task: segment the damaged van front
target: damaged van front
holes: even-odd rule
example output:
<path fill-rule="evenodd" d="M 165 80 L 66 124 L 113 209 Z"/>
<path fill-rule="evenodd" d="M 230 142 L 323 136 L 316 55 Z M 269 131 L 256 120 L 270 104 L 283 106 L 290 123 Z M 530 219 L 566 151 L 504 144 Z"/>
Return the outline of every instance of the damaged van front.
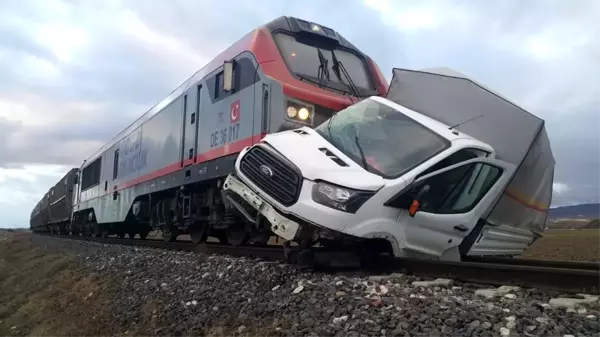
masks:
<path fill-rule="evenodd" d="M 452 247 L 457 247 L 475 225 L 473 218 L 488 208 L 481 203 L 468 202 L 474 198 L 494 198 L 498 193 L 479 193 L 482 187 L 488 191 L 504 187 L 513 168 L 493 159 L 494 150 L 488 145 L 456 131 L 437 121 L 381 97 L 370 97 L 341 111 L 314 129 L 302 128 L 267 135 L 260 143 L 243 150 L 237 159 L 234 172 L 226 179 L 223 188 L 228 200 L 251 222 L 258 223 L 263 219 L 268 221 L 273 233 L 286 240 L 297 242 L 302 248 L 316 244 L 355 247 L 359 245 L 401 256 L 416 254 L 441 256 Z M 441 211 L 448 216 L 441 219 L 422 217 L 418 214 L 433 208 Z M 472 191 L 452 196 L 452 189 L 462 191 L 468 182 Z M 468 211 L 459 214 L 453 213 L 453 207 L 471 207 Z M 453 152 L 462 154 L 445 161 Z M 438 193 L 450 193 L 446 197 Z"/>

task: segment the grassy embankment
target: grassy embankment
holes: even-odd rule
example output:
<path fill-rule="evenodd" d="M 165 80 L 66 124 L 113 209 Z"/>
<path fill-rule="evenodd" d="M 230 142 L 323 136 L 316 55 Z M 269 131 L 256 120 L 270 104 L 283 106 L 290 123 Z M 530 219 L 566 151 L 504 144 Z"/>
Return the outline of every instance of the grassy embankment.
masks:
<path fill-rule="evenodd" d="M 31 234 L 23 233 L 5 233 L 0 233 L 0 336 L 37 335 L 101 335 L 112 334 L 105 328 L 111 325 L 104 324 L 108 318 L 105 308 L 107 302 L 104 297 L 105 291 L 112 282 L 105 277 L 95 274 L 87 274 L 80 270 L 72 257 L 64 254 L 48 252 L 44 247 L 37 246 L 33 243 Z"/>
<path fill-rule="evenodd" d="M 122 280 L 117 280 L 105 274 L 91 273 L 82 269 L 75 256 L 44 247 L 43 241 L 29 233 L 14 233 L 0 230 L 0 336 L 111 336 L 115 335 L 140 336 L 157 335 L 164 327 L 180 324 L 169 320 L 174 317 L 163 317 L 158 321 L 155 312 L 162 312 L 166 303 L 154 298 L 149 300 L 137 309 L 122 307 L 117 290 Z M 201 334 L 213 337 L 231 336 L 238 326 L 214 326 L 200 327 L 196 326 L 192 329 L 201 329 Z M 129 310 L 138 310 L 134 313 L 135 321 L 130 325 L 120 327 L 114 318 Z M 276 334 L 274 329 L 249 326 L 244 335 L 272 336 Z M 197 335 L 199 331 L 191 330 L 185 334 Z M 132 291 L 131 295 L 136 296 Z"/>

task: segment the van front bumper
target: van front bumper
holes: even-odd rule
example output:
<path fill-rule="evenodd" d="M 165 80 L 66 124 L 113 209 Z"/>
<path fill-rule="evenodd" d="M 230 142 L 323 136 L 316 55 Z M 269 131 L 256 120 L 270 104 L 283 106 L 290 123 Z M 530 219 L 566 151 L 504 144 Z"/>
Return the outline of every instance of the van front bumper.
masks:
<path fill-rule="evenodd" d="M 301 227 L 300 224 L 288 218 L 281 214 L 271 205 L 267 202 L 243 182 L 234 176 L 230 174 L 226 179 L 222 188 L 226 191 L 230 191 L 236 194 L 244 200 L 266 218 L 270 222 L 272 232 L 286 240 L 294 240 L 300 231 Z"/>

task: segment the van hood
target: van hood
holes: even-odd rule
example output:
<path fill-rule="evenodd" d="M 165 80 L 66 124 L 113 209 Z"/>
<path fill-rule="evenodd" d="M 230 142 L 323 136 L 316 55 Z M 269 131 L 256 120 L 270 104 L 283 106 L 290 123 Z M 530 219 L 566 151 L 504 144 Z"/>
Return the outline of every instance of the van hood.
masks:
<path fill-rule="evenodd" d="M 290 130 L 266 135 L 261 141 L 267 143 L 297 166 L 305 179 L 326 181 L 341 186 L 361 190 L 375 191 L 384 186 L 385 181 L 382 177 L 367 171 L 357 164 L 328 142 L 315 131 L 307 126 L 299 129 Z"/>

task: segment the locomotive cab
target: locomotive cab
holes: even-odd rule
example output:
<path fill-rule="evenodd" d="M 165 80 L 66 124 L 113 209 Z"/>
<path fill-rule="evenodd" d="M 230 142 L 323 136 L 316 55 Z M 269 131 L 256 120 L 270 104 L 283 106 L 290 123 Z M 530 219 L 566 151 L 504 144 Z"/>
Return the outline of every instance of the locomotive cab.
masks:
<path fill-rule="evenodd" d="M 313 128 L 319 125 L 337 112 L 367 97 L 375 95 L 385 95 L 388 88 L 387 82 L 374 62 L 342 36 L 334 30 L 319 24 L 292 17 L 280 17 L 265 25 L 271 37 L 273 52 L 279 55 L 276 61 L 269 60 L 259 61 L 265 72 L 274 74 L 278 82 L 271 85 L 272 94 L 282 91 L 283 95 L 272 95 L 271 109 L 272 113 L 267 119 L 269 133 L 289 130 L 305 126 Z"/>

